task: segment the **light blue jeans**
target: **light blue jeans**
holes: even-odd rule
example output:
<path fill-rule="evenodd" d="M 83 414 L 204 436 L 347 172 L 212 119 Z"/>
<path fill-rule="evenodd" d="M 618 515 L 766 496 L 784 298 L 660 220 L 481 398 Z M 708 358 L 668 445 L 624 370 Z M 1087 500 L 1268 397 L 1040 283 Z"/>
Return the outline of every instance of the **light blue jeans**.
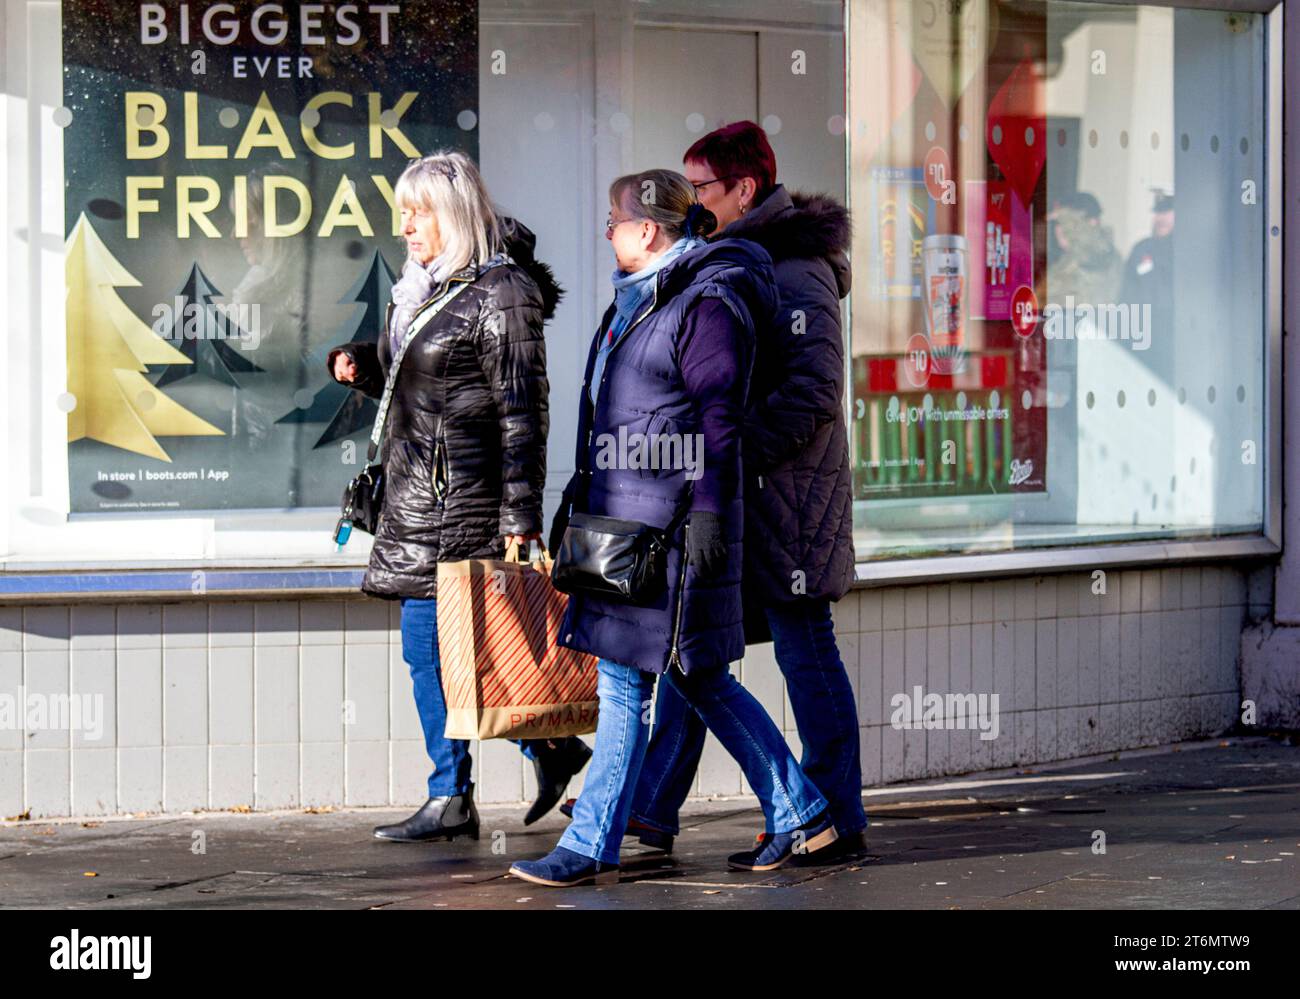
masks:
<path fill-rule="evenodd" d="M 472 762 L 468 741 L 445 738 L 444 732 L 447 713 L 441 682 L 437 637 L 436 598 L 400 597 L 403 658 L 410 669 L 415 701 L 425 740 L 426 750 L 434 767 L 427 784 L 429 798 L 469 793 Z M 546 750 L 547 740 L 510 740 L 516 742 L 526 758 L 533 759 Z"/>
<path fill-rule="evenodd" d="M 767 607 L 766 614 L 773 637 L 777 662 L 784 676 L 803 748 L 801 765 L 806 775 L 829 798 L 836 829 L 843 837 L 863 830 L 868 824 L 861 797 L 862 785 L 857 711 L 853 691 L 837 647 L 829 600 L 819 600 Z M 655 727 L 646 753 L 632 812 L 635 820 L 672 834 L 679 832 L 678 812 L 690 792 L 703 751 L 706 725 L 672 688 L 661 690 L 657 701 Z"/>
<path fill-rule="evenodd" d="M 598 662 L 599 715 L 594 751 L 582 792 L 575 803 L 572 822 L 561 837 L 559 846 L 606 863 L 617 863 L 649 738 L 654 675 L 604 659 Z M 688 677 L 675 669 L 664 675 L 670 685 L 690 705 L 742 768 L 763 809 L 768 833 L 790 833 L 827 808 L 827 802 L 803 773 L 777 727 L 756 699 L 723 666 L 710 670 L 693 670 Z"/>

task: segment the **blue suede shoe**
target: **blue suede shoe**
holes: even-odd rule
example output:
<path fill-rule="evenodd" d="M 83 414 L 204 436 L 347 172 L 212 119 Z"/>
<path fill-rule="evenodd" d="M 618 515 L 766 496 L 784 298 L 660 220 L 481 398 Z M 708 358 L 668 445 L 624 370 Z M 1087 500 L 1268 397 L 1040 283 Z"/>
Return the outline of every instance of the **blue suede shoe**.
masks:
<path fill-rule="evenodd" d="M 604 863 L 559 846 L 545 857 L 535 861 L 517 861 L 511 866 L 509 874 L 533 883 L 550 887 L 565 887 L 589 884 L 618 884 L 620 875 L 618 865 Z"/>
<path fill-rule="evenodd" d="M 865 828 L 846 835 L 840 834 L 834 843 L 813 853 L 796 853 L 790 862 L 793 867 L 822 867 L 828 865 L 849 863 L 867 858 L 868 850 Z"/>
<path fill-rule="evenodd" d="M 731 855 L 728 859 L 728 864 L 732 869 L 761 872 L 778 869 L 798 854 L 811 854 L 826 847 L 835 842 L 838 836 L 827 809 L 792 832 L 773 834 L 764 832 L 758 835 L 754 849 Z"/>

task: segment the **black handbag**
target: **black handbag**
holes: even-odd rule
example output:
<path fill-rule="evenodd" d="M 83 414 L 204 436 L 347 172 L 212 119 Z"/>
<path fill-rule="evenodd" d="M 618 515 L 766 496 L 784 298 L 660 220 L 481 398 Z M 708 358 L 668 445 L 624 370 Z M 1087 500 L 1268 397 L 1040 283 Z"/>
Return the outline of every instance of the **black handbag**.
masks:
<path fill-rule="evenodd" d="M 380 512 L 382 508 L 385 482 L 383 463 L 368 464 L 365 470 L 350 481 L 344 491 L 342 499 L 342 514 L 335 532 L 335 543 L 345 544 L 352 528 L 356 527 L 372 535 L 376 535 Z"/>
<path fill-rule="evenodd" d="M 661 529 L 639 522 L 583 513 L 572 513 L 555 557 L 551 578 L 556 589 L 569 594 L 588 594 L 627 603 L 639 604 L 653 601 L 665 590 L 667 575 L 667 557 L 676 528 L 686 515 L 691 495 L 689 489 L 680 507 L 667 527 Z"/>
<path fill-rule="evenodd" d="M 414 336 L 453 299 L 468 287 L 473 281 L 462 280 L 413 315 L 400 347 L 390 366 L 367 450 L 367 464 L 364 470 L 350 481 L 344 490 L 341 502 L 342 511 L 333 536 L 334 543 L 341 546 L 346 544 L 354 527 L 374 536 L 377 534 L 383 503 L 386 481 L 384 465 L 376 460 L 386 427 L 387 417 L 400 365 Z M 494 259 L 477 271 L 479 275 L 501 262 Z"/>

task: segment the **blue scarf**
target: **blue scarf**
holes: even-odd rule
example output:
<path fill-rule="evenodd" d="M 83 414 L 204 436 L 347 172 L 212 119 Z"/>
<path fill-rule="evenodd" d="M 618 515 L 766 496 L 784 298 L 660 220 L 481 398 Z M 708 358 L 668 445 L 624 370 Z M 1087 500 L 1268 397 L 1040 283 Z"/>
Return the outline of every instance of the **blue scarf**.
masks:
<path fill-rule="evenodd" d="M 670 263 L 690 250 L 706 245 L 706 241 L 697 237 L 684 236 L 639 271 L 628 273 L 616 268 L 612 275 L 615 312 L 607 331 L 603 336 L 595 359 L 589 393 L 592 403 L 596 402 L 604 368 L 609 354 L 652 297 L 658 273 Z"/>

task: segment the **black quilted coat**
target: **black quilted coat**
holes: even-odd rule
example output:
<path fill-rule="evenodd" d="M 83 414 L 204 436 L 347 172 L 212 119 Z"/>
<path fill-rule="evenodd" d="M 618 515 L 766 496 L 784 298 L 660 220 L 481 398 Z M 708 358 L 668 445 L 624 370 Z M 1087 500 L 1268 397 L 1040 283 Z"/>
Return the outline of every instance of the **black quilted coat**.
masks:
<path fill-rule="evenodd" d="M 744 580 L 747 639 L 765 641 L 766 624 L 758 608 L 803 599 L 840 599 L 849 589 L 854 573 L 851 479 L 843 401 L 845 379 L 840 300 L 850 291 L 849 216 L 845 208 L 829 196 L 791 194 L 780 184 L 766 199 L 719 234 L 719 238 L 739 237 L 762 245 L 772 257 L 781 300 L 776 322 L 759 330 L 744 435 L 745 495 Z"/>
<path fill-rule="evenodd" d="M 469 268 L 449 280 L 473 282 L 420 330 L 409 346 L 397 378 L 382 459 L 387 477 L 383 508 L 362 590 L 378 598 L 435 597 L 437 562 L 503 555 L 503 535 L 541 531 L 548 423 L 548 387 L 543 326 L 562 294 L 546 265 L 534 260 L 534 234 L 515 221 L 506 219 L 507 250 L 514 263 L 491 268 L 476 279 Z M 326 361 L 332 376 L 336 354 L 346 352 L 359 368 L 352 387 L 379 399 L 392 355 L 386 334 L 376 343 L 354 342 L 334 348 Z"/>

